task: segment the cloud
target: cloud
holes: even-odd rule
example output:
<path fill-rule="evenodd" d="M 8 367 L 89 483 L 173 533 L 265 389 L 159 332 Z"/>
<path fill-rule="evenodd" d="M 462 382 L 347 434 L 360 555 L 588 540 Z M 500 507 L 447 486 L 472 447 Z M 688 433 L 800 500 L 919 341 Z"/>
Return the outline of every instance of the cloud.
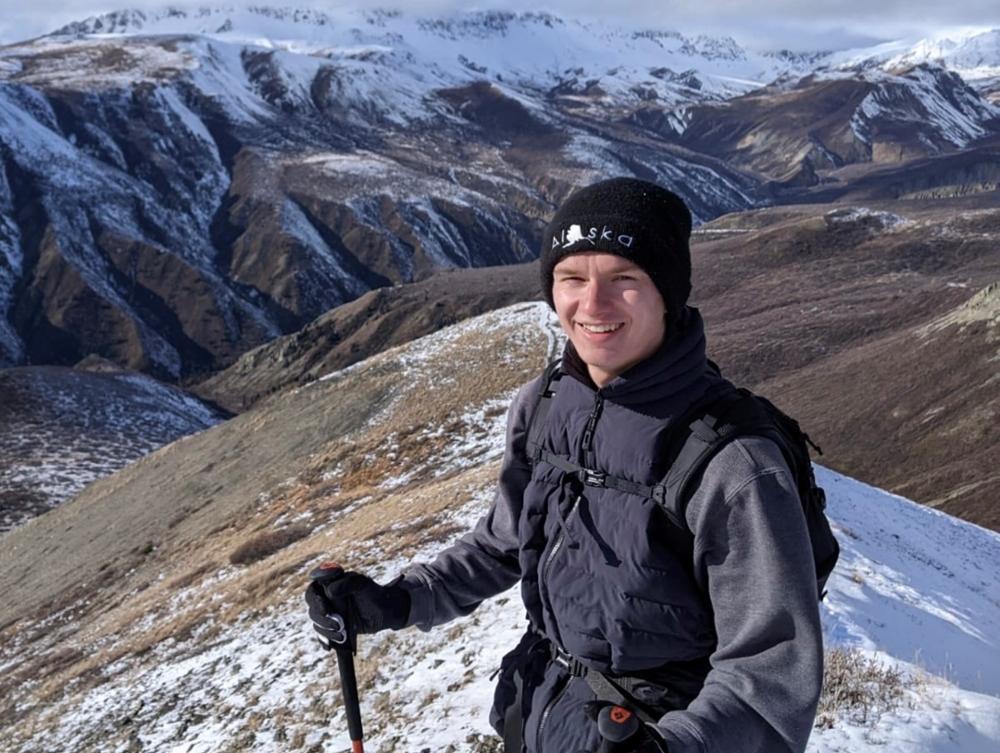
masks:
<path fill-rule="evenodd" d="M 993 0 L 963 0 L 949 3 L 938 0 L 843 0 L 837 3 L 808 3 L 797 0 L 616 0 L 611 11 L 606 0 L 548 0 L 539 4 L 523 0 L 496 0 L 476 2 L 480 9 L 545 9 L 557 14 L 597 18 L 613 24 L 640 25 L 698 33 L 733 36 L 739 42 L 760 48 L 833 49 L 868 45 L 879 40 L 933 36 L 938 29 L 967 26 L 1000 28 L 1000 4 Z M 165 2 L 158 0 L 123 0 L 118 4 L 91 0 L 33 0 L 6 11 L 0 19 L 0 42 L 7 43 L 47 33 L 69 22 L 121 8 L 154 9 L 170 5 L 183 7 L 213 5 L 265 5 L 268 0 L 229 0 L 193 2 Z M 469 8 L 468 0 L 370 0 L 355 0 L 345 5 L 359 7 L 401 7 L 415 13 L 446 13 Z M 329 2 L 318 0 L 273 0 L 274 5 L 329 9 Z"/>

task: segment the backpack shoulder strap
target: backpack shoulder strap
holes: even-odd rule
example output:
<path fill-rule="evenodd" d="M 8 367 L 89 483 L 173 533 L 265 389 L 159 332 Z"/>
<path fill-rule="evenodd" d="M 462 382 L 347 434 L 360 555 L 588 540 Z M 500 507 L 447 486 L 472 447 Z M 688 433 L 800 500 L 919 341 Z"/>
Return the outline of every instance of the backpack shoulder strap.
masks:
<path fill-rule="evenodd" d="M 563 375 L 561 368 L 561 359 L 557 358 L 547 365 L 540 381 L 540 389 L 536 395 L 535 402 L 529 419 L 527 435 L 527 452 L 529 461 L 533 466 L 540 459 L 543 451 L 542 441 L 545 423 L 554 396 L 558 387 L 559 381 Z"/>
<path fill-rule="evenodd" d="M 708 462 L 724 445 L 738 434 L 754 433 L 748 429 L 750 423 L 761 424 L 762 432 L 766 425 L 760 421 L 752 395 L 744 390 L 731 390 L 695 404 L 678 422 L 676 438 L 671 442 L 669 455 L 672 459 L 667 473 L 662 482 L 653 488 L 653 498 L 675 525 L 686 531 L 685 510 L 688 489 L 704 470 Z"/>
<path fill-rule="evenodd" d="M 685 509 L 693 488 L 709 461 L 727 442 L 738 437 L 753 436 L 765 437 L 774 441 L 784 456 L 798 491 L 812 547 L 819 595 L 823 598 L 826 582 L 839 557 L 839 546 L 824 513 L 826 495 L 816 483 L 808 448 L 819 449 L 800 428 L 797 423 L 766 400 L 745 389 L 739 389 L 715 402 L 701 408 L 702 412 L 681 428 L 680 447 L 663 482 L 653 488 L 653 498 L 671 521 L 687 538 L 677 546 L 693 547 L 693 537 L 686 524 Z"/>

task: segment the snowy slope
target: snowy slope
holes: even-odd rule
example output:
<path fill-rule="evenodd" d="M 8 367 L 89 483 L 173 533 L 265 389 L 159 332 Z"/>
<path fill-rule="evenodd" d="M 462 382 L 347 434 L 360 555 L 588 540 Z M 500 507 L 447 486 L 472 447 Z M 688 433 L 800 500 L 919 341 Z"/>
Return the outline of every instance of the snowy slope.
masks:
<path fill-rule="evenodd" d="M 57 367 L 24 367 L 0 371 L 0 500 L 0 533 L 10 529 L 72 497 L 91 482 L 111 474 L 148 453 L 179 438 L 207 428 L 223 420 L 223 414 L 181 390 L 137 373 L 93 373 Z"/>
<path fill-rule="evenodd" d="M 1000 106 L 992 104 L 976 95 L 972 89 L 956 86 L 957 76 L 926 65 L 922 65 L 894 74 L 878 70 L 862 72 L 862 79 L 873 84 L 871 92 L 863 99 L 851 120 L 851 127 L 862 142 L 871 143 L 874 123 L 889 124 L 898 130 L 934 123 L 934 136 L 955 147 L 961 148 L 990 132 L 986 124 L 1000 118 Z"/>
<path fill-rule="evenodd" d="M 887 70 L 928 63 L 944 67 L 957 73 L 972 84 L 1000 76 L 1000 29 L 977 28 L 956 31 L 944 30 L 934 36 L 917 40 L 898 40 L 882 44 L 875 47 L 837 52 L 830 57 L 829 63 L 843 67 L 870 66 L 878 65 Z"/>
<path fill-rule="evenodd" d="M 821 611 L 828 648 L 850 648 L 902 672 L 904 689 L 900 706 L 861 721 L 849 713 L 835 714 L 812 734 L 810 753 L 994 753 L 1000 746 L 1000 685 L 995 669 L 1000 663 L 1000 536 L 821 468 L 818 478 L 829 494 L 829 512 L 844 550 Z M 226 625 L 209 619 L 184 636 L 162 640 L 144 655 L 126 656 L 100 669 L 101 683 L 91 689 L 76 682 L 37 714 L 37 738 L 17 727 L 0 751 L 94 750 L 98 740 L 105 751 L 277 751 L 309 749 L 345 750 L 348 744 L 333 661 L 313 641 L 300 596 L 303 576 L 313 556 L 282 582 L 287 598 Z M 525 627 L 517 588 L 488 602 L 468 618 L 425 634 L 414 630 L 362 638 L 359 666 L 369 751 L 489 751 L 487 714 L 492 692 L 490 676 Z M 517 343 L 542 334 L 541 345 L 550 352 L 559 345 L 554 322 L 544 304 L 522 304 L 468 321 L 339 372 L 302 390 L 315 396 L 377 368 L 406 369 L 408 385 L 438 379 L 459 348 L 501 337 Z M 416 440 L 447 436 L 452 451 L 433 469 L 435 492 L 463 501 L 449 508 L 445 520 L 455 533 L 470 526 L 487 508 L 502 446 L 503 412 L 494 409 L 512 396 L 507 391 L 466 409 L 465 419 L 439 424 L 432 417 Z M 294 519 L 309 521 L 318 540 L 327 541 L 349 560 L 380 562 L 371 574 L 386 579 L 411 560 L 431 557 L 442 544 L 424 542 L 400 552 L 391 542 L 413 522 L 393 519 L 382 536 L 346 550 L 339 532 L 379 498 L 399 494 L 420 498 L 420 486 L 406 476 L 407 458 L 386 447 L 396 460 L 365 496 L 323 521 L 307 511 Z M 205 599 L 217 600 L 242 581 L 239 569 L 225 566 L 196 585 L 179 587 L 164 611 L 172 616 Z M 399 394 L 370 418 L 374 426 L 388 420 L 406 398 Z M 153 631 L 158 621 L 153 613 L 133 625 L 133 632 Z M 0 658 L 0 667 L 9 666 L 18 649 L 15 642 Z M 288 562 L 315 548 L 289 553 Z M 67 650 L 85 637 L 67 639 Z M 331 469 L 330 478 L 340 478 L 342 469 Z"/>
<path fill-rule="evenodd" d="M 748 51 L 729 38 L 689 37 L 668 29 L 653 29 L 557 16 L 543 12 L 478 11 L 430 17 L 397 11 L 336 9 L 325 11 L 214 6 L 195 10 L 125 11 L 94 17 L 53 32 L 56 38 L 72 35 L 197 34 L 221 41 L 264 47 L 344 61 L 391 62 L 416 84 L 416 95 L 432 87 L 476 77 L 501 80 L 521 87 L 546 89 L 562 82 L 586 82 L 597 78 L 608 95 L 636 99 L 635 86 L 649 87 L 668 102 L 682 96 L 726 96 L 758 86 L 802 64 L 797 58 L 785 58 Z"/>

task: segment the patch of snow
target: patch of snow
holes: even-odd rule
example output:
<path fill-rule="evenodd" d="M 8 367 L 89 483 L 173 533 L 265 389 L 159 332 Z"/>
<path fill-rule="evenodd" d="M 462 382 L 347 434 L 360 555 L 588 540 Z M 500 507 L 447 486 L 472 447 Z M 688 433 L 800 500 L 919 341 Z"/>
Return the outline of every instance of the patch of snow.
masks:
<path fill-rule="evenodd" d="M 987 123 L 1000 115 L 1000 108 L 966 89 L 956 88 L 938 71 L 926 68 L 916 68 L 899 73 L 889 73 L 876 70 L 862 74 L 875 85 L 858 106 L 850 121 L 852 129 L 859 140 L 867 144 L 871 143 L 871 122 L 880 119 L 899 124 L 912 123 L 937 132 L 941 137 L 957 147 L 962 147 L 987 133 Z M 835 77 L 845 75 L 841 72 L 824 74 L 823 77 Z M 929 146 L 934 152 L 939 149 L 930 142 Z"/>
<path fill-rule="evenodd" d="M 1000 552 L 999 534 L 819 467 L 817 481 L 828 493 L 830 515 L 842 547 L 841 559 L 828 585 L 829 595 L 824 605 L 824 629 L 829 643 L 875 650 L 920 667 L 965 690 L 1000 696 L 1000 674 L 988 670 L 1000 664 L 1000 582 L 994 576 Z"/>
<path fill-rule="evenodd" d="M 913 221 L 894 213 L 862 207 L 852 207 L 832 210 L 825 213 L 824 217 L 830 222 L 837 224 L 853 223 L 861 221 L 874 221 L 883 229 L 893 229 L 914 225 Z"/>
<path fill-rule="evenodd" d="M 55 367 L 38 367 L 34 370 L 15 369 L 5 373 L 6 386 L 31 403 L 25 411 L 13 415 L 0 438 L 0 453 L 6 459 L 0 471 L 0 491 L 16 495 L 29 489 L 35 502 L 30 508 L 14 507 L 0 513 L 0 531 L 7 530 L 77 494 L 87 485 L 114 472 L 166 444 L 219 423 L 222 417 L 198 399 L 144 375 L 125 373 L 94 374 Z"/>

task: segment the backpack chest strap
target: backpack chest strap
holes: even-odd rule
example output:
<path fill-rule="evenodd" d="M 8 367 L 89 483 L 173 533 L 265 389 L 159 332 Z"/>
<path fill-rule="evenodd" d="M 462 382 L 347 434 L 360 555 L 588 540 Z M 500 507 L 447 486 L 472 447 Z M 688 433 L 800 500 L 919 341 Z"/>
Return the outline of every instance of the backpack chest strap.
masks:
<path fill-rule="evenodd" d="M 592 487 L 613 489 L 617 491 L 648 497 L 654 497 L 654 488 L 618 477 L 605 472 L 587 468 L 579 465 L 562 456 L 542 450 L 538 453 L 537 460 L 547 463 L 563 471 L 569 476 L 576 478 L 583 484 Z"/>

